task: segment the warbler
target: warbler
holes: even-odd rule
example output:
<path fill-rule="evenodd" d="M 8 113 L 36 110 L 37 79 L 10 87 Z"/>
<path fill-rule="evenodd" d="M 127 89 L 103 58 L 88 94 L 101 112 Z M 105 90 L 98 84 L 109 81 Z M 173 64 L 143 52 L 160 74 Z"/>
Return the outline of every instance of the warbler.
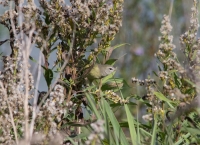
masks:
<path fill-rule="evenodd" d="M 112 73 L 116 70 L 116 68 L 110 65 L 104 64 L 95 64 L 91 69 L 87 77 L 90 82 L 91 82 L 96 79 L 100 79 L 107 76 Z"/>

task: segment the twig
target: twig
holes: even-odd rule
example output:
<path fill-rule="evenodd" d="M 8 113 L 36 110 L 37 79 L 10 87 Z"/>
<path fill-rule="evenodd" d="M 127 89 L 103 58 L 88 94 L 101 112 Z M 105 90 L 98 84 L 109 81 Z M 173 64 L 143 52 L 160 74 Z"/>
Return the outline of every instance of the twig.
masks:
<path fill-rule="evenodd" d="M 31 39 L 33 34 L 35 30 L 33 27 L 29 33 L 29 39 L 28 37 L 26 42 L 29 42 L 26 44 L 25 51 L 23 51 L 24 64 L 25 78 L 25 94 L 24 105 L 24 109 L 25 125 L 25 137 L 26 143 L 30 144 L 30 139 L 29 124 L 29 114 L 28 103 L 29 89 L 29 85 L 28 70 L 28 63 L 30 51 L 29 50 L 31 47 Z"/>
<path fill-rule="evenodd" d="M 12 30 L 13 30 L 14 38 L 18 38 L 17 37 L 15 26 L 13 20 L 12 7 L 12 1 L 10 4 L 10 8 L 9 12 L 11 24 Z"/>
<path fill-rule="evenodd" d="M 0 41 L 0 47 L 2 45 L 10 39 L 7 39 L 3 41 Z"/>

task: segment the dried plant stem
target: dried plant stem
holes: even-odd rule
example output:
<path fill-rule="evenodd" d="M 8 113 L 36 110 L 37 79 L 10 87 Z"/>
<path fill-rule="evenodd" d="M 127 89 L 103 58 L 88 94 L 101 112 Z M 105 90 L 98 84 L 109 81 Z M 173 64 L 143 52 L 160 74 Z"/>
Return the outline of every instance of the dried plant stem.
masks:
<path fill-rule="evenodd" d="M 15 37 L 17 41 L 17 36 L 15 26 L 13 20 L 12 7 L 12 1 L 10 4 L 10 8 L 9 12 L 10 18 L 12 29 L 14 35 L 14 39 Z"/>
<path fill-rule="evenodd" d="M 9 103 L 7 94 L 5 88 L 3 86 L 2 82 L 0 82 L 1 87 L 4 94 L 4 96 L 6 99 L 7 104 L 9 109 L 9 113 L 11 118 L 11 121 L 14 132 L 16 144 L 18 145 L 19 143 L 17 134 L 17 130 L 15 125 L 12 111 L 12 108 L 11 108 Z M 12 5 L 12 1 L 9 6 L 9 9 L 10 21 L 12 29 L 9 31 L 12 31 L 13 34 L 15 39 L 17 40 L 17 36 L 14 22 L 13 21 Z"/>
<path fill-rule="evenodd" d="M 32 118 L 35 118 L 31 120 L 30 129 L 30 139 L 31 139 L 33 134 L 34 124 L 36 116 L 37 106 L 38 94 L 38 90 L 37 92 L 40 80 L 41 72 L 41 59 L 42 53 L 40 52 L 39 58 L 38 69 L 36 85 L 35 90 L 34 96 L 33 109 Z"/>
<path fill-rule="evenodd" d="M 173 8 L 174 0 L 171 0 L 169 12 L 169 17 L 171 20 L 171 16 Z"/>
<path fill-rule="evenodd" d="M 15 138 L 16 144 L 18 145 L 19 143 L 17 135 L 17 130 L 15 125 L 13 116 L 12 112 L 12 108 L 11 108 L 9 103 L 7 94 L 5 88 L 4 88 L 2 83 L 0 80 L 0 85 L 5 98 L 9 109 L 10 119 L 11 117 L 11 122 L 13 127 Z"/>
<path fill-rule="evenodd" d="M 28 112 L 29 114 L 28 109 L 28 99 L 29 91 L 28 93 L 29 85 L 28 72 L 27 68 L 28 70 L 27 58 L 26 60 L 27 52 L 24 52 L 23 55 L 25 59 L 24 60 L 24 66 L 25 76 L 24 74 L 25 78 L 25 89 L 24 104 L 24 110 L 25 126 L 25 135 L 26 143 L 28 143 L 29 139 L 29 133 L 28 133 L 29 131 L 28 118 L 29 120 L 28 115 L 29 117 Z"/>
<path fill-rule="evenodd" d="M 27 43 L 25 49 L 25 51 L 23 51 L 23 55 L 24 61 L 23 60 L 24 65 L 25 77 L 25 92 L 24 105 L 24 109 L 25 125 L 25 139 L 27 144 L 30 144 L 30 139 L 29 124 L 29 113 L 28 104 L 29 88 L 29 83 L 30 85 L 29 79 L 28 62 L 30 53 L 29 49 L 30 51 L 31 45 L 31 41 L 34 30 L 35 31 L 34 27 L 29 33 L 29 39 L 28 37 L 26 41 Z"/>

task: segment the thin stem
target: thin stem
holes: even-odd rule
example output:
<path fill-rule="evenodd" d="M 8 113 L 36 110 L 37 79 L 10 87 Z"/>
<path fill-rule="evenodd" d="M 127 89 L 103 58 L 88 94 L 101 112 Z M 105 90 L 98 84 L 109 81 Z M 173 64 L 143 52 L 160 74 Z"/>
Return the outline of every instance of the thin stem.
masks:
<path fill-rule="evenodd" d="M 171 0 L 169 12 L 169 19 L 171 19 L 171 16 L 173 8 L 174 0 Z"/>
<path fill-rule="evenodd" d="M 37 108 L 38 94 L 38 90 L 41 74 L 41 59 L 42 53 L 40 52 L 39 58 L 38 69 L 36 85 L 34 96 L 33 108 L 32 121 L 31 119 L 30 130 L 30 136 L 32 139 L 32 137 L 34 126 L 36 115 Z"/>
<path fill-rule="evenodd" d="M 28 104 L 29 88 L 30 83 L 29 80 L 28 62 L 30 53 L 31 43 L 32 36 L 35 30 L 33 27 L 29 33 L 29 38 L 27 38 L 27 43 L 25 49 L 25 51 L 23 51 L 24 64 L 24 68 L 23 68 L 25 72 L 25 92 L 24 105 L 24 109 L 25 125 L 25 139 L 27 144 L 30 144 L 30 140 L 29 125 L 29 113 Z"/>

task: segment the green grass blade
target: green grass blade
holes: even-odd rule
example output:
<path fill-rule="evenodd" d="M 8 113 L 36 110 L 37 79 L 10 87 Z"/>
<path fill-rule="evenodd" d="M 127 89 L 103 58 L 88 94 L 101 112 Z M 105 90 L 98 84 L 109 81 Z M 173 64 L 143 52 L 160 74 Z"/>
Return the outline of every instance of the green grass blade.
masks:
<path fill-rule="evenodd" d="M 157 130 L 157 120 L 158 122 L 157 117 L 158 116 L 154 115 L 154 122 L 153 133 L 151 143 L 151 145 L 155 145 L 156 138 Z"/>
<path fill-rule="evenodd" d="M 125 136 L 123 131 L 120 126 L 114 114 L 113 115 L 113 110 L 112 112 L 111 108 L 107 102 L 103 97 L 102 100 L 103 98 L 103 103 L 105 107 L 106 111 L 107 114 L 110 120 L 114 130 L 114 132 L 117 138 L 120 142 L 120 144 L 125 145 L 129 145 L 129 144 Z"/>
<path fill-rule="evenodd" d="M 138 111 L 139 109 L 137 107 L 137 140 L 139 144 L 141 144 L 140 133 L 139 119 L 139 112 Z"/>
<path fill-rule="evenodd" d="M 111 131 L 109 127 L 110 127 L 109 122 L 109 117 L 108 119 L 106 111 L 103 101 L 104 103 L 104 99 L 101 98 L 101 104 L 100 109 L 102 106 L 102 110 L 101 108 L 103 116 L 105 123 L 105 129 L 106 127 L 105 132 L 108 137 L 108 139 L 109 145 L 111 144 L 115 144 L 113 137 L 111 133 Z"/>
<path fill-rule="evenodd" d="M 192 135 L 189 133 L 185 134 L 187 135 L 182 135 L 182 137 L 180 137 L 180 139 L 173 145 L 179 145 L 183 143 L 184 142 L 184 138 L 188 138 Z"/>
<path fill-rule="evenodd" d="M 87 97 L 89 103 L 90 103 L 92 111 L 93 111 L 97 118 L 98 119 L 102 119 L 102 118 L 99 113 L 95 105 L 94 100 L 93 102 L 91 98 L 92 96 L 90 94 L 86 93 L 86 97 Z"/>
<path fill-rule="evenodd" d="M 170 104 L 173 103 L 172 101 L 165 97 L 162 93 L 158 92 L 154 92 L 154 93 L 156 96 L 158 98 L 163 101 L 165 101 L 171 108 L 175 108 Z"/>
<path fill-rule="evenodd" d="M 128 107 L 129 106 L 125 104 L 124 107 L 125 105 L 125 109 L 128 121 L 130 133 L 132 142 L 133 145 L 137 145 L 138 143 L 136 136 L 137 138 L 137 136 L 134 123 L 134 119 Z"/>
<path fill-rule="evenodd" d="M 147 131 L 142 128 L 140 128 L 140 132 L 141 132 L 151 137 L 152 137 L 152 134 L 151 134 Z"/>

